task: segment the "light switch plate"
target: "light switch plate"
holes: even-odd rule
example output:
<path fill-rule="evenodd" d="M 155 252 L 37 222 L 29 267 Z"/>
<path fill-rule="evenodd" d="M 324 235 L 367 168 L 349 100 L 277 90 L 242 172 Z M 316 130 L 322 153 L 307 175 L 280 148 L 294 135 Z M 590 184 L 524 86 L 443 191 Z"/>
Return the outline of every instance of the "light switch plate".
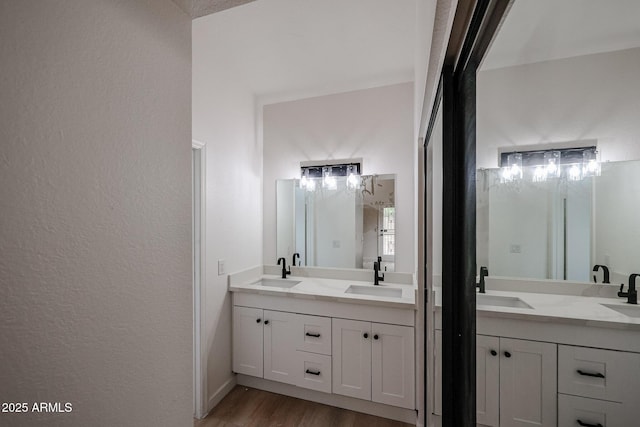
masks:
<path fill-rule="evenodd" d="M 226 274 L 225 260 L 223 259 L 219 259 L 218 262 L 218 275 L 222 275 Z"/>

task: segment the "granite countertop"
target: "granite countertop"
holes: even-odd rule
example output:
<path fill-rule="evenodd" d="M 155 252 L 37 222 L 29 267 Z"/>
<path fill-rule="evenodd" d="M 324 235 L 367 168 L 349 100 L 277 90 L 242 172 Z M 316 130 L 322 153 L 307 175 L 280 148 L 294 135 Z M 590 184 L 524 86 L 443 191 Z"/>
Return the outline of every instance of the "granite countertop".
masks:
<path fill-rule="evenodd" d="M 243 292 L 282 297 L 320 300 L 408 309 L 416 310 L 416 289 L 412 275 L 399 273 L 386 273 L 384 282 L 377 286 L 373 286 L 373 271 L 361 273 L 357 271 L 334 269 L 300 268 L 294 267 L 291 275 L 287 275 L 287 279 L 282 279 L 277 267 L 269 266 L 264 266 L 229 275 L 229 292 Z M 391 293 L 397 288 L 399 296 L 370 295 L 346 292 L 351 285 L 365 291 L 375 287 L 374 292 L 387 290 Z M 300 281 L 295 286 L 288 288 L 275 287 L 256 284 L 260 279 L 268 279 L 283 280 L 287 282 Z"/>
<path fill-rule="evenodd" d="M 517 298 L 530 307 L 507 307 L 477 303 L 477 318 L 490 317 L 570 324 L 640 331 L 640 306 L 626 303 L 626 298 L 620 298 L 556 294 L 524 292 L 518 291 L 492 290 L 487 289 L 485 294 L 477 294 L 481 299 L 483 295 L 500 297 Z M 438 313 L 442 310 L 441 288 L 434 288 L 435 308 Z M 632 310 L 639 317 L 628 316 L 602 305 L 603 304 L 623 310 Z"/>

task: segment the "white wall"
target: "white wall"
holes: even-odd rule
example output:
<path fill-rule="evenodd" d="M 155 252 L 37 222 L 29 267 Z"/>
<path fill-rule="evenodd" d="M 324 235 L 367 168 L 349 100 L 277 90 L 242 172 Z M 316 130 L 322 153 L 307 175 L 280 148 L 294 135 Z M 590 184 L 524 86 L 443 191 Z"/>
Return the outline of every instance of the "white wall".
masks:
<path fill-rule="evenodd" d="M 263 108 L 264 174 L 263 196 L 264 200 L 263 260 L 265 264 L 274 264 L 276 260 L 276 179 L 299 178 L 301 161 L 313 160 L 363 158 L 363 174 L 396 174 L 397 240 L 396 271 L 415 272 L 414 252 L 415 248 L 414 198 L 413 83 L 404 83 L 395 85 L 267 105 Z"/>
<path fill-rule="evenodd" d="M 485 71 L 478 73 L 477 96 L 477 167 L 482 168 L 498 167 L 497 148 L 546 143 L 592 139 L 596 139 L 602 160 L 620 161 L 640 158 L 640 145 L 637 141 L 640 130 L 640 88 L 637 71 L 640 67 L 640 48 L 632 49 Z"/>
<path fill-rule="evenodd" d="M 229 15 L 226 11 L 193 20 L 193 138 L 207 144 L 206 209 L 206 310 L 205 314 L 207 342 L 203 343 L 208 355 L 208 392 L 210 406 L 222 397 L 233 381 L 231 357 L 231 296 L 227 289 L 227 275 L 218 275 L 217 260 L 224 258 L 227 272 L 234 272 L 260 264 L 262 260 L 262 216 L 261 177 L 262 167 L 260 143 L 256 137 L 256 123 L 254 98 L 246 84 L 238 77 L 239 73 L 229 64 L 216 61 L 224 48 L 225 39 L 220 29 Z"/>
<path fill-rule="evenodd" d="M 192 426 L 191 168 L 191 19 L 169 0 L 103 1 L 70 0 L 62 2 L 11 0 L 0 5 L 0 99 L 0 325 L 0 402 L 70 402 L 72 413 L 0 414 L 2 426 L 65 425 Z"/>

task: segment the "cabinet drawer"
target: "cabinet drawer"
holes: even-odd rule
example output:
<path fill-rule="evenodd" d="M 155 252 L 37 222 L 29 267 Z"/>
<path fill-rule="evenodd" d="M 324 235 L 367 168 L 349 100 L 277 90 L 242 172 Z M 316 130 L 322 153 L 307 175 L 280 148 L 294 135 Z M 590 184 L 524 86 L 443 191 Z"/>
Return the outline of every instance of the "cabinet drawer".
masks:
<path fill-rule="evenodd" d="M 306 388 L 327 393 L 331 393 L 332 390 L 331 383 L 332 374 L 331 369 L 331 356 L 312 353 L 301 351 L 296 351 L 297 363 L 296 369 L 298 371 L 296 375 L 297 381 L 296 385 L 300 387 Z"/>
<path fill-rule="evenodd" d="M 640 370 L 640 355 L 633 353 L 571 346 L 559 345 L 558 392 L 562 393 L 617 402 L 623 402 L 636 393 L 639 386 Z"/>
<path fill-rule="evenodd" d="M 559 408 L 558 417 L 558 427 L 565 427 L 628 427 L 636 424 L 629 413 L 625 413 L 624 405 L 620 403 L 573 396 L 562 394 L 558 394 L 558 401 Z"/>
<path fill-rule="evenodd" d="M 327 317 L 303 315 L 298 315 L 297 323 L 296 342 L 296 350 L 303 351 L 327 355 L 331 355 L 331 318 Z"/>

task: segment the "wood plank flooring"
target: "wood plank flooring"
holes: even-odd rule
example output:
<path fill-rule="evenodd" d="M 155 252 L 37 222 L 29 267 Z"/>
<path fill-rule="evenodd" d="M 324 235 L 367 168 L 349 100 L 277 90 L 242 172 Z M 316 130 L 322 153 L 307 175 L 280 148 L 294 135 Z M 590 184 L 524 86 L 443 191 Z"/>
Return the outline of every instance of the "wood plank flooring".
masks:
<path fill-rule="evenodd" d="M 338 408 L 242 386 L 236 386 L 204 420 L 194 420 L 194 427 L 335 427 L 410 427 L 410 424 Z"/>

